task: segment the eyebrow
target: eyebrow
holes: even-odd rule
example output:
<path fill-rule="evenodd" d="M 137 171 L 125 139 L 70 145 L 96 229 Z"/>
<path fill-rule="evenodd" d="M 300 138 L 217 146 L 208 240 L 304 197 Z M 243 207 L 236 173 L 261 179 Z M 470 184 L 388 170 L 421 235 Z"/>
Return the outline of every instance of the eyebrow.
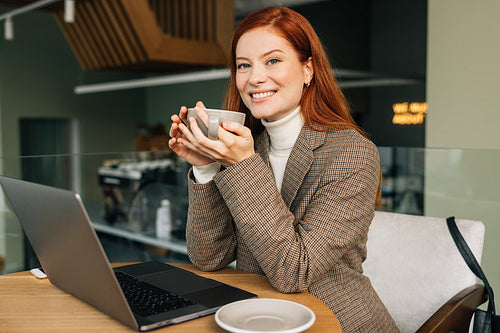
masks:
<path fill-rule="evenodd" d="M 280 49 L 275 49 L 271 50 L 263 54 L 260 58 L 263 58 L 275 52 L 279 52 L 284 54 L 285 52 Z M 247 59 L 249 58 L 243 57 L 236 57 L 236 60 Z"/>

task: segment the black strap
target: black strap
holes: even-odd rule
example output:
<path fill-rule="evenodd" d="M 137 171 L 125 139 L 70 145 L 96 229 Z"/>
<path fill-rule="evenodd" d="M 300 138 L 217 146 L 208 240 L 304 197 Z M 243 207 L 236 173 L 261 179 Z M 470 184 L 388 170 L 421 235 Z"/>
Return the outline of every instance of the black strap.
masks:
<path fill-rule="evenodd" d="M 454 216 L 446 218 L 448 228 L 455 243 L 459 251 L 463 257 L 468 266 L 471 270 L 478 278 L 482 280 L 484 284 L 488 294 L 489 299 L 488 310 L 492 315 L 495 315 L 494 297 L 493 290 L 490 285 L 486 277 L 476 259 L 460 232 L 456 224 Z"/>

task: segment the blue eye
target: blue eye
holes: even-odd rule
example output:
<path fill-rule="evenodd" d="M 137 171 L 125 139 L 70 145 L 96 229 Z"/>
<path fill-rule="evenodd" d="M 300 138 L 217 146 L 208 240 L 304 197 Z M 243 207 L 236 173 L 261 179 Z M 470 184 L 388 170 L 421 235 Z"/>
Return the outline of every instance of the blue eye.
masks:
<path fill-rule="evenodd" d="M 279 62 L 279 60 L 277 59 L 272 59 L 267 62 L 270 64 L 275 64 Z"/>
<path fill-rule="evenodd" d="M 243 63 L 245 64 L 241 64 L 237 65 L 237 69 L 247 69 L 251 66 L 249 64 Z"/>

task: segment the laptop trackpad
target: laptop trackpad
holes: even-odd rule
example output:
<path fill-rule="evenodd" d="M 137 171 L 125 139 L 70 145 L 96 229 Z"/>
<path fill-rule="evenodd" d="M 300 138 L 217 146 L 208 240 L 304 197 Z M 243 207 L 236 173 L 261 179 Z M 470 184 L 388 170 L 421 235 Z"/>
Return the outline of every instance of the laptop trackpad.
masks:
<path fill-rule="evenodd" d="M 213 280 L 200 277 L 192 273 L 186 271 L 173 269 L 175 270 L 154 273 L 146 275 L 141 275 L 139 278 L 144 281 L 169 291 L 178 295 L 184 295 L 206 289 L 222 285 L 220 282 Z"/>

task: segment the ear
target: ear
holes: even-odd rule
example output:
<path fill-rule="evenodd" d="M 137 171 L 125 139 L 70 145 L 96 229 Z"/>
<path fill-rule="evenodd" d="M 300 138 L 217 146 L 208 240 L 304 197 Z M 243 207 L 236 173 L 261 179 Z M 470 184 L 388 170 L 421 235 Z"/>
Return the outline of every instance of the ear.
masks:
<path fill-rule="evenodd" d="M 312 61 L 312 57 L 309 57 L 304 64 L 305 84 L 308 85 L 309 85 L 312 79 L 314 74 L 314 70 Z"/>

